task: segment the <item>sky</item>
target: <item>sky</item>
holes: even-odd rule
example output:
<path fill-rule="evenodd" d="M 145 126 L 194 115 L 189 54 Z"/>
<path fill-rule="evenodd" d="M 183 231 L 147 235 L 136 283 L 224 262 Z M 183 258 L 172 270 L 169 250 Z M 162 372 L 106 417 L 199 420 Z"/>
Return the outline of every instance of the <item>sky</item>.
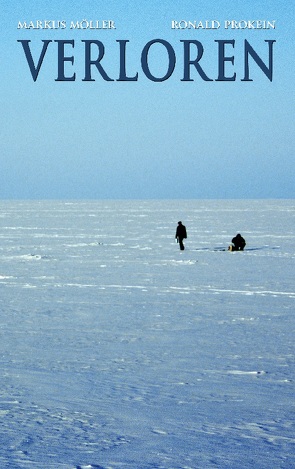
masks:
<path fill-rule="evenodd" d="M 294 198 L 294 15 L 285 2 L 269 1 L 190 1 L 186 0 L 109 2 L 95 1 L 40 0 L 36 2 L 20 1 L 4 2 L 1 23 L 1 80 L 0 199 L 213 199 Z M 175 68 L 170 78 L 161 82 L 151 81 L 142 70 L 141 55 L 146 44 L 153 39 L 163 39 L 172 46 L 176 59 Z M 99 40 L 104 44 L 105 52 L 101 64 L 113 81 L 105 81 L 96 69 L 92 68 L 93 81 L 84 81 L 84 40 Z M 191 68 L 191 81 L 183 81 L 183 40 L 196 40 L 202 43 L 204 51 L 200 64 L 211 81 L 204 81 L 195 69 Z M 274 40 L 273 77 L 271 82 L 250 57 L 250 74 L 253 81 L 241 81 L 244 75 L 244 43 L 246 39 L 264 62 L 268 62 L 267 40 Z M 156 44 L 149 50 L 149 68 L 154 77 L 163 77 L 168 69 L 168 54 L 164 45 Z M 226 56 L 234 56 L 234 63 L 227 61 L 225 68 L 227 77 L 236 73 L 236 81 L 218 81 L 218 40 L 235 40 L 235 47 L 226 46 Z M 30 40 L 33 59 L 37 64 L 43 44 L 41 40 L 51 40 L 36 81 L 32 77 L 20 40 Z M 76 75 L 75 81 L 56 81 L 58 74 L 58 50 L 56 40 L 74 40 L 74 47 L 65 45 L 65 56 L 74 56 L 74 63 L 65 62 L 65 77 Z M 276 29 L 224 29 L 225 21 L 253 21 L 257 20 L 275 21 Z M 172 22 L 184 20 L 210 25 L 212 20 L 220 23 L 219 29 L 171 29 Z M 126 40 L 126 73 L 130 78 L 138 74 L 138 81 L 119 81 L 120 58 L 118 40 Z M 84 24 L 97 21 L 112 20 L 116 29 L 70 29 L 71 22 Z M 35 24 L 46 21 L 66 22 L 65 29 L 18 28 L 19 23 Z"/>

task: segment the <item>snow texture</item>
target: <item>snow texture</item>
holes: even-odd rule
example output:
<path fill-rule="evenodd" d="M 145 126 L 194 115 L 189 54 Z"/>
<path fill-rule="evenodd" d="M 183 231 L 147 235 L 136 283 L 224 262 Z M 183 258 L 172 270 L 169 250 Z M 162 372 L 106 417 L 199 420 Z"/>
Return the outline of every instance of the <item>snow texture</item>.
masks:
<path fill-rule="evenodd" d="M 0 468 L 15 469 L 180 469 L 215 468 L 274 469 L 295 467 L 294 388 L 294 314 L 295 202 L 291 200 L 261 201 L 173 201 L 165 201 L 21 202 L 2 201 L 0 215 L 0 280 L 1 302 L 0 331 L 1 382 L 0 393 L 1 437 Z M 186 250 L 181 252 L 174 239 L 176 226 L 179 219 L 187 226 Z M 227 248 L 233 236 L 240 231 L 247 243 L 245 252 L 228 252 Z"/>

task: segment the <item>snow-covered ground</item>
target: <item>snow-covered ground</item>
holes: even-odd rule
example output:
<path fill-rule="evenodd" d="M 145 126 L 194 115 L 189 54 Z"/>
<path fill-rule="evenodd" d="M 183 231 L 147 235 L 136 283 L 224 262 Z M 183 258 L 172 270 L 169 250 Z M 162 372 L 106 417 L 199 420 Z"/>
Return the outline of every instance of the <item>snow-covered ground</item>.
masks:
<path fill-rule="evenodd" d="M 0 467 L 12 469 L 118 469 L 202 469 L 206 468 L 235 469 L 274 469 L 295 467 L 294 384 L 294 317 L 295 201 L 173 201 L 0 202 L 0 289 L 1 294 L 0 339 L 0 405 L 1 431 Z M 181 252 L 173 237 L 179 219 L 187 226 L 186 250 Z M 238 231 L 248 242 L 244 252 L 229 252 L 225 249 Z"/>

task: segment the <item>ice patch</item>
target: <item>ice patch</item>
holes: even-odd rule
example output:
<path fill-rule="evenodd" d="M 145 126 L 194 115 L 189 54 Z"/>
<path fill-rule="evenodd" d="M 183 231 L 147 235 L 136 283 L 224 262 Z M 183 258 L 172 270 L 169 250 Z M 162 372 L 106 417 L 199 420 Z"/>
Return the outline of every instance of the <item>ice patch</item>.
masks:
<path fill-rule="evenodd" d="M 18 256 L 22 259 L 27 260 L 39 260 L 43 257 L 41 255 L 33 254 L 29 254 L 27 255 Z"/>
<path fill-rule="evenodd" d="M 161 429 L 155 428 L 156 429 L 152 429 L 152 432 L 159 435 L 167 435 L 167 432 Z"/>
<path fill-rule="evenodd" d="M 106 468 L 102 466 L 98 466 L 97 464 L 86 464 L 88 465 L 79 466 L 75 466 L 77 467 L 73 469 L 106 469 Z"/>
<path fill-rule="evenodd" d="M 209 288 L 211 292 L 220 293 L 235 294 L 239 294 L 249 296 L 255 295 L 268 296 L 287 296 L 292 298 L 295 297 L 295 292 L 276 291 L 266 290 L 243 290 L 225 289 Z"/>
<path fill-rule="evenodd" d="M 228 374 L 237 375 L 248 375 L 257 376 L 266 374 L 266 371 L 246 371 L 236 370 L 232 370 L 227 372 Z"/>
<path fill-rule="evenodd" d="M 76 466 L 76 468 L 74 469 L 105 469 L 107 468 L 100 465 L 95 465 L 89 464 L 91 465 L 82 465 Z"/>
<path fill-rule="evenodd" d="M 93 247 L 103 245 L 103 243 L 101 242 L 94 242 L 88 243 L 83 242 L 83 243 L 65 244 L 63 245 L 66 247 L 77 248 L 82 247 L 86 247 L 90 246 Z"/>
<path fill-rule="evenodd" d="M 195 260 L 176 260 L 172 259 L 174 260 L 170 260 L 164 261 L 165 266 L 166 265 L 184 266 L 190 265 L 194 265 L 199 261 Z"/>

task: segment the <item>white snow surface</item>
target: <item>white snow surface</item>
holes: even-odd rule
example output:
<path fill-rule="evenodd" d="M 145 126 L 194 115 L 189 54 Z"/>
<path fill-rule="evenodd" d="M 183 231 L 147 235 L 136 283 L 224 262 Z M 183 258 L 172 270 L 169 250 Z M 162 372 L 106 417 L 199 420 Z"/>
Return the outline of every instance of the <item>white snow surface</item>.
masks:
<path fill-rule="evenodd" d="M 274 469 L 295 467 L 294 388 L 294 318 L 295 200 L 204 201 L 171 200 L 167 201 L 0 201 L 0 288 L 1 294 L 0 339 L 1 375 L 0 398 L 1 436 L 0 467 L 12 469 L 178 469 L 216 468 Z M 181 252 L 174 238 L 179 219 L 187 226 L 186 250 Z M 227 247 L 238 231 L 245 237 L 247 244 L 245 252 L 228 252 Z"/>

